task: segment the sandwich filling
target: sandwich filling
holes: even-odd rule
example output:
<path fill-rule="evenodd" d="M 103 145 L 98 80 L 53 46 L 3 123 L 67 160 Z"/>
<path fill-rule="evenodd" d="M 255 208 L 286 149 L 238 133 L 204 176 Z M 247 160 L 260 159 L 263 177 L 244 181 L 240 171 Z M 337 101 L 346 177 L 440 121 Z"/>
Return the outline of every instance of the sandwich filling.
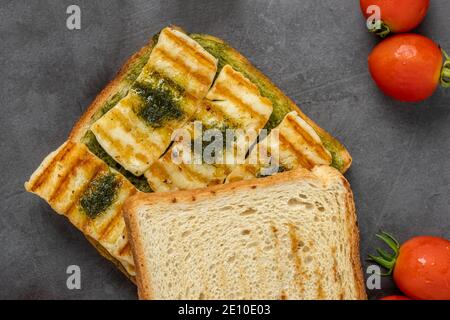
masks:
<path fill-rule="evenodd" d="M 254 147 L 246 161 L 246 163 L 236 167 L 227 177 L 226 182 L 232 182 L 262 177 L 285 171 L 293 170 L 297 168 L 302 167 L 310 170 L 318 165 L 330 165 L 332 161 L 332 157 L 330 153 L 323 145 L 316 132 L 294 111 L 287 114 L 281 123 Z"/>
<path fill-rule="evenodd" d="M 145 174 L 151 187 L 155 191 L 164 191 L 200 188 L 222 183 L 233 167 L 240 156 L 244 159 L 249 148 L 256 140 L 260 130 L 264 127 L 272 112 L 272 103 L 267 99 L 261 96 L 256 86 L 240 73 L 236 71 L 230 66 L 226 65 L 222 69 L 195 116 L 194 121 L 186 125 L 183 132 L 187 137 L 175 142 L 165 155 L 154 163 Z M 205 140 L 206 135 L 209 141 L 216 140 L 216 148 L 211 148 Z M 233 134 L 233 140 L 227 142 L 229 135 Z M 196 129 L 200 125 L 201 129 L 199 134 Z"/>
<path fill-rule="evenodd" d="M 217 61 L 197 43 L 184 33 L 171 28 L 166 28 L 161 31 L 158 41 L 147 62 L 128 95 L 109 111 L 93 124 L 91 129 L 100 145 L 111 157 L 128 171 L 137 176 L 141 176 L 164 152 L 170 144 L 173 131 L 183 126 L 196 112 L 199 102 L 206 94 L 213 81 L 217 68 Z"/>

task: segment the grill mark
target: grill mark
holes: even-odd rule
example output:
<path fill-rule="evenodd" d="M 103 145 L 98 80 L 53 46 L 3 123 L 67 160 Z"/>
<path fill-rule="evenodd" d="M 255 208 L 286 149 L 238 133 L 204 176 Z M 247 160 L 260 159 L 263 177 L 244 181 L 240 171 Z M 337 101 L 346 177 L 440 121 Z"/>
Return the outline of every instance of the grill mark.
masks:
<path fill-rule="evenodd" d="M 119 250 L 119 256 L 129 255 L 131 252 L 131 250 L 129 241 L 127 241 L 123 247 Z"/>
<path fill-rule="evenodd" d="M 279 138 L 280 144 L 284 144 L 288 149 L 294 153 L 301 166 L 308 169 L 312 169 L 314 166 L 310 161 L 310 160 L 306 158 L 300 150 L 296 149 L 294 145 L 288 140 L 284 136 L 281 131 L 279 134 Z"/>
<path fill-rule="evenodd" d="M 272 221 L 271 224 L 270 229 L 273 235 L 274 245 L 275 256 L 275 260 L 277 263 L 277 278 L 279 281 L 279 283 L 282 283 L 282 272 L 280 266 L 279 268 L 280 258 L 280 242 L 278 236 L 278 230 Z M 281 297 L 280 295 L 281 300 L 286 300 L 287 296 L 284 290 L 281 291 Z"/>
<path fill-rule="evenodd" d="M 92 161 L 91 157 L 86 157 L 81 163 L 78 167 L 84 167 L 85 170 L 83 171 L 89 173 L 87 185 L 92 180 L 92 176 L 96 175 L 100 168 L 104 168 L 104 164 L 100 162 L 96 161 Z M 80 193 L 80 189 L 83 190 L 85 184 L 83 184 L 83 188 L 78 188 L 73 192 L 70 203 L 66 204 L 66 209 L 63 210 L 63 212 L 67 212 L 67 208 L 69 208 L 71 208 L 73 204 L 79 200 L 79 196 L 83 193 Z M 59 192 L 54 199 L 49 200 L 49 202 L 58 202 L 59 198 L 65 193 L 63 192 Z M 65 182 L 66 185 L 60 188 L 66 191 L 67 187 L 70 182 L 70 179 L 66 179 Z M 72 169 L 69 174 L 73 177 L 75 177 L 74 170 Z M 92 165 L 88 168 L 85 168 L 84 165 Z M 74 166 L 75 169 L 78 166 Z"/>
<path fill-rule="evenodd" d="M 93 132 L 97 134 L 94 135 L 100 135 L 103 140 L 107 140 L 111 147 L 117 149 L 122 149 L 126 148 L 122 146 L 121 141 L 115 141 L 111 139 L 111 138 L 106 132 L 103 127 L 104 126 L 100 126 L 97 122 L 97 125 L 94 125 L 93 128 Z M 112 157 L 115 158 L 117 161 L 117 157 Z"/>
<path fill-rule="evenodd" d="M 226 117 L 226 122 L 230 124 L 233 127 L 239 128 L 243 125 L 236 120 L 236 119 L 228 117 L 228 116 L 217 104 L 213 103 L 213 101 L 204 99 L 203 103 L 205 104 L 201 107 L 203 107 L 204 115 L 209 115 L 220 122 L 223 122 Z M 199 118 L 201 118 L 201 121 L 205 120 L 205 118 L 200 113 Z"/>
<path fill-rule="evenodd" d="M 169 185 L 168 181 L 170 177 L 167 172 L 165 167 L 160 163 L 160 160 L 157 160 L 151 167 L 148 172 L 150 176 L 155 178 L 159 180 L 161 183 Z M 147 176 L 148 183 L 152 184 L 152 188 L 153 188 L 153 184 Z M 155 188 L 157 187 L 156 185 Z"/>
<path fill-rule="evenodd" d="M 102 234 L 110 224 L 112 220 L 114 220 L 116 216 L 118 216 L 122 219 L 121 210 L 122 208 L 125 202 L 126 201 L 123 201 L 117 210 L 113 213 L 113 217 L 110 218 L 106 225 L 101 228 L 97 231 L 98 237 L 100 239 L 102 238 Z M 118 191 L 116 197 L 112 202 L 102 213 L 106 213 L 109 209 L 111 209 L 116 201 L 120 194 L 121 189 L 124 187 L 124 182 L 121 180 L 119 183 Z M 83 229 L 84 231 L 87 226 L 93 226 L 95 221 L 95 219 L 88 219 L 86 220 L 85 220 L 83 225 Z"/>
<path fill-rule="evenodd" d="M 240 111 L 244 113 L 244 112 L 249 114 L 252 119 L 254 115 L 255 116 L 256 116 L 260 122 L 261 123 L 265 122 L 266 120 L 264 115 L 258 112 L 253 109 L 247 104 L 243 102 L 240 98 L 233 94 L 233 92 L 229 89 L 221 84 L 217 83 L 215 85 L 215 90 L 217 94 L 217 92 L 223 96 L 224 96 L 224 100 L 228 100 L 234 104 Z M 231 117 L 230 113 L 228 115 Z"/>
<path fill-rule="evenodd" d="M 212 66 L 211 70 L 212 69 L 216 69 L 216 65 L 215 61 L 210 59 L 206 54 L 204 54 L 196 48 L 192 46 L 189 42 L 177 36 L 172 32 L 164 32 L 164 35 L 172 41 L 176 43 L 178 46 L 183 48 L 190 53 L 190 56 L 195 58 L 199 63 L 203 65 L 208 64 Z"/>
<path fill-rule="evenodd" d="M 86 191 L 92 181 L 98 177 L 101 174 L 107 170 L 105 164 L 101 163 L 98 168 L 88 182 L 84 184 L 84 186 L 78 190 L 77 195 L 75 198 L 76 200 L 71 203 L 69 207 L 65 209 L 65 215 L 69 218 L 74 211 L 74 207 L 75 209 L 77 204 L 81 195 L 82 194 Z"/>
<path fill-rule="evenodd" d="M 326 159 L 328 161 L 332 160 L 330 159 L 330 155 L 326 152 L 321 144 L 317 142 L 303 129 L 299 123 L 292 118 L 292 117 L 288 116 L 286 119 L 289 124 L 295 128 L 296 128 L 296 132 L 301 135 L 304 140 L 311 146 L 312 146 L 314 150 L 322 159 Z"/>
<path fill-rule="evenodd" d="M 117 222 L 121 220 L 123 218 L 121 212 L 125 202 L 122 202 L 117 208 L 114 213 L 105 226 L 102 227 L 98 232 L 99 237 L 99 241 L 104 240 L 114 229 L 117 225 Z"/>
<path fill-rule="evenodd" d="M 154 148 L 153 149 L 159 150 L 159 146 L 154 142 L 151 140 L 145 138 L 147 138 L 144 133 L 142 133 L 140 128 L 132 123 L 132 121 L 121 112 L 119 110 L 115 110 L 114 116 L 118 121 L 121 127 L 132 136 L 137 145 L 142 146 L 142 142 L 145 142 L 146 145 L 148 145 L 148 149 Z"/>
<path fill-rule="evenodd" d="M 41 187 L 42 184 L 47 181 L 48 177 L 49 177 L 48 172 L 51 172 L 52 170 L 58 162 L 65 158 L 65 157 L 71 150 L 75 148 L 75 143 L 69 141 L 63 149 L 53 158 L 49 164 L 41 173 L 35 180 L 33 184 L 30 188 L 31 191 L 34 192 Z"/>
<path fill-rule="evenodd" d="M 120 140 L 112 140 L 111 138 L 101 126 L 97 126 L 96 125 L 95 130 L 99 136 L 100 134 L 102 139 L 107 140 L 111 147 L 113 149 L 117 150 L 121 154 L 125 156 L 125 157 L 133 155 L 136 156 L 134 150 L 131 146 L 127 144 L 127 145 L 122 144 Z M 123 158 L 120 155 L 118 156 L 113 157 L 117 162 L 122 163 L 124 162 L 120 160 L 128 160 Z M 143 162 L 145 163 L 149 162 L 150 164 L 150 160 L 146 158 Z M 137 156 L 136 159 L 141 160 L 137 158 Z"/>
<path fill-rule="evenodd" d="M 323 276 L 319 269 L 318 268 L 315 270 L 316 278 L 316 288 L 317 288 L 316 292 L 316 296 L 318 300 L 322 300 L 325 299 L 325 293 L 322 285 L 322 281 L 321 280 Z"/>
<path fill-rule="evenodd" d="M 225 69 L 225 74 L 232 80 L 234 80 L 235 84 L 243 90 L 247 90 L 250 93 L 257 97 L 261 104 L 268 113 L 269 117 L 272 112 L 272 103 L 268 98 L 262 97 L 259 90 L 255 84 L 248 80 L 245 76 L 240 73 L 236 71 L 231 67 Z M 257 114 L 261 115 L 264 119 L 264 115 L 258 111 L 252 108 L 252 104 L 249 104 L 249 108 Z M 226 79 L 226 82 L 232 82 L 228 79 Z M 217 85 L 221 86 L 218 82 Z"/>
<path fill-rule="evenodd" d="M 295 226 L 289 222 L 288 226 L 289 230 L 289 237 L 291 241 L 291 252 L 293 256 L 294 260 L 294 266 L 296 274 L 294 276 L 294 280 L 297 287 L 300 293 L 300 296 L 303 296 L 304 292 L 304 285 L 303 285 L 301 277 L 304 276 L 303 268 L 301 259 L 298 255 L 298 250 L 299 240 L 296 233 Z"/>
<path fill-rule="evenodd" d="M 48 199 L 49 204 L 54 202 L 54 201 L 59 199 L 61 195 L 65 193 L 67 190 L 68 185 L 70 181 L 69 177 L 73 176 L 74 171 L 77 167 L 81 167 L 90 161 L 88 151 L 83 148 L 80 153 L 74 161 L 68 164 L 69 166 L 66 167 L 66 171 L 64 175 L 58 179 L 58 183 L 56 184 L 54 189 Z"/>
<path fill-rule="evenodd" d="M 331 254 L 333 259 L 333 263 L 332 270 L 334 282 L 336 283 L 339 288 L 339 296 L 341 300 L 343 299 L 344 295 L 344 290 L 342 285 L 341 278 L 337 269 L 337 265 L 336 250 L 337 250 L 336 246 L 332 246 L 331 249 Z"/>
<path fill-rule="evenodd" d="M 99 235 L 99 239 L 101 240 L 107 237 L 117 224 L 117 222 L 121 220 L 123 218 L 122 214 L 122 210 L 125 204 L 125 201 L 122 201 L 122 202 L 117 208 L 114 215 L 109 221 L 102 229 L 98 231 Z M 137 191 L 135 187 L 132 187 L 127 193 L 125 200 L 134 195 Z"/>
<path fill-rule="evenodd" d="M 206 183 L 206 184 L 212 180 L 204 176 L 193 168 L 191 168 L 187 165 L 183 164 L 178 165 L 178 166 L 182 171 L 180 172 L 188 178 L 192 178 L 192 181 L 202 183 Z"/>
<path fill-rule="evenodd" d="M 154 48 L 155 55 L 159 53 L 162 59 L 166 60 L 171 63 L 173 69 L 177 69 L 182 72 L 187 76 L 188 74 L 190 78 L 190 81 L 194 80 L 207 87 L 209 87 L 211 81 L 209 77 L 201 73 L 191 70 L 190 67 L 183 63 L 184 62 L 182 59 L 178 59 L 171 56 L 166 50 L 166 48 L 160 48 Z"/>
<path fill-rule="evenodd" d="M 244 165 L 244 172 L 250 173 L 251 175 L 256 176 L 257 168 L 255 165 Z"/>

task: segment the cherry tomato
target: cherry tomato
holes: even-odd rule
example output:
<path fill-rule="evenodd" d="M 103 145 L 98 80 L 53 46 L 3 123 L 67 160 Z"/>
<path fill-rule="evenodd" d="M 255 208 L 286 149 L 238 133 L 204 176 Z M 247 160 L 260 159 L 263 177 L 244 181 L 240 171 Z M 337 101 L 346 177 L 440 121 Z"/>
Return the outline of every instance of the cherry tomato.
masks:
<path fill-rule="evenodd" d="M 391 296 L 389 296 L 379 299 L 382 300 L 413 300 L 405 296 L 395 295 Z"/>
<path fill-rule="evenodd" d="M 448 78 L 450 71 L 450 60 L 446 54 L 447 60 L 443 66 L 443 54 L 438 45 L 428 38 L 415 34 L 399 34 L 391 37 L 383 41 L 374 48 L 368 59 L 370 72 L 374 80 L 380 89 L 387 95 L 401 101 L 408 102 L 416 102 L 424 100 L 432 95 L 437 88 L 440 82 L 445 87 L 449 86 Z"/>
<path fill-rule="evenodd" d="M 415 299 L 430 300 L 450 300 L 450 241 L 441 238 L 428 236 L 424 236 L 414 238 L 401 245 L 394 271 L 394 280 L 399 289 L 407 295 Z"/>
<path fill-rule="evenodd" d="M 396 284 L 401 291 L 407 296 L 413 299 L 420 300 L 450 300 L 450 241 L 442 238 L 430 236 L 421 236 L 413 238 L 401 245 L 390 235 L 385 232 L 377 236 L 388 244 L 394 252 L 393 256 L 380 249 L 377 250 L 380 256 L 368 256 L 374 261 L 388 269 L 389 273 L 393 272 L 393 277 Z"/>
<path fill-rule="evenodd" d="M 367 19 L 374 13 L 368 8 L 372 5 L 378 6 L 380 10 L 381 20 L 381 28 L 377 30 L 371 30 L 383 37 L 391 32 L 396 33 L 402 33 L 411 31 L 419 25 L 426 15 L 430 1 L 428 0 L 360 0 L 360 6 L 363 14 Z"/>

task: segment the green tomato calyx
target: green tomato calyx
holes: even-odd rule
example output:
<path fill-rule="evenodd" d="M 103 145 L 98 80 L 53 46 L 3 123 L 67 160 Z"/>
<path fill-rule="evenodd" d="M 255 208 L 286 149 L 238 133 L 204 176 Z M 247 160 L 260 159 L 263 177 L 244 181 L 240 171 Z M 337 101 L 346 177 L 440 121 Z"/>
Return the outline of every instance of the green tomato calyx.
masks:
<path fill-rule="evenodd" d="M 442 69 L 441 73 L 440 80 L 442 87 L 447 88 L 449 88 L 450 86 L 450 56 L 442 49 L 441 49 L 445 59 Z"/>
<path fill-rule="evenodd" d="M 368 27 L 369 32 L 373 33 L 377 35 L 381 38 L 385 38 L 387 36 L 391 33 L 391 30 L 388 25 L 386 25 L 383 21 L 379 21 L 379 26 L 377 29 L 377 24 L 373 25 L 373 27 Z"/>
<path fill-rule="evenodd" d="M 387 272 L 380 275 L 386 276 L 391 275 L 393 271 L 396 262 L 399 255 L 400 244 L 393 236 L 386 232 L 381 232 L 380 234 L 376 234 L 376 237 L 380 239 L 388 245 L 393 252 L 391 255 L 382 249 L 378 248 L 376 250 L 379 256 L 369 255 L 369 261 L 372 261 L 378 264 L 387 270 Z"/>

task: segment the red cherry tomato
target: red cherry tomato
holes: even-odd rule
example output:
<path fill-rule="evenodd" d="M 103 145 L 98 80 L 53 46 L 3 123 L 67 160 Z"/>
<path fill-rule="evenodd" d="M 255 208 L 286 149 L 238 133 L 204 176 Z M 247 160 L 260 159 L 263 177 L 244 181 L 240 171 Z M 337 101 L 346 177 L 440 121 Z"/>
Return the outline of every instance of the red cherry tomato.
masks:
<path fill-rule="evenodd" d="M 394 280 L 399 289 L 408 296 L 415 299 L 430 300 L 450 300 L 450 241 L 441 238 L 428 236 L 423 236 L 414 238 L 408 241 L 401 246 L 394 270 Z"/>
<path fill-rule="evenodd" d="M 389 296 L 379 299 L 382 300 L 413 300 L 405 296 L 395 295 L 391 296 Z"/>
<path fill-rule="evenodd" d="M 379 257 L 369 256 L 372 260 L 389 269 L 389 273 L 393 272 L 393 277 L 396 284 L 401 291 L 407 296 L 413 299 L 420 300 L 450 300 L 450 241 L 439 237 L 425 236 L 416 237 L 409 240 L 400 246 L 399 244 L 393 237 L 386 233 L 383 233 L 377 236 L 388 244 L 394 252 L 393 256 L 380 249 L 377 250 L 380 255 Z"/>
<path fill-rule="evenodd" d="M 371 5 L 375 5 L 379 7 L 381 17 L 382 27 L 379 31 L 383 32 L 380 36 L 385 36 L 390 32 L 398 33 L 409 32 L 418 26 L 422 21 L 426 15 L 429 5 L 430 0 L 360 0 L 360 5 L 363 15 L 368 19 L 373 13 L 367 10 Z"/>
<path fill-rule="evenodd" d="M 424 100 L 433 94 L 441 81 L 443 86 L 448 86 L 448 73 L 450 73 L 450 58 L 445 64 L 443 68 L 443 55 L 438 45 L 431 40 L 423 36 L 415 34 L 402 34 L 393 36 L 383 41 L 374 48 L 368 59 L 370 72 L 374 80 L 380 89 L 387 95 L 401 101 L 408 102 L 415 102 Z"/>

